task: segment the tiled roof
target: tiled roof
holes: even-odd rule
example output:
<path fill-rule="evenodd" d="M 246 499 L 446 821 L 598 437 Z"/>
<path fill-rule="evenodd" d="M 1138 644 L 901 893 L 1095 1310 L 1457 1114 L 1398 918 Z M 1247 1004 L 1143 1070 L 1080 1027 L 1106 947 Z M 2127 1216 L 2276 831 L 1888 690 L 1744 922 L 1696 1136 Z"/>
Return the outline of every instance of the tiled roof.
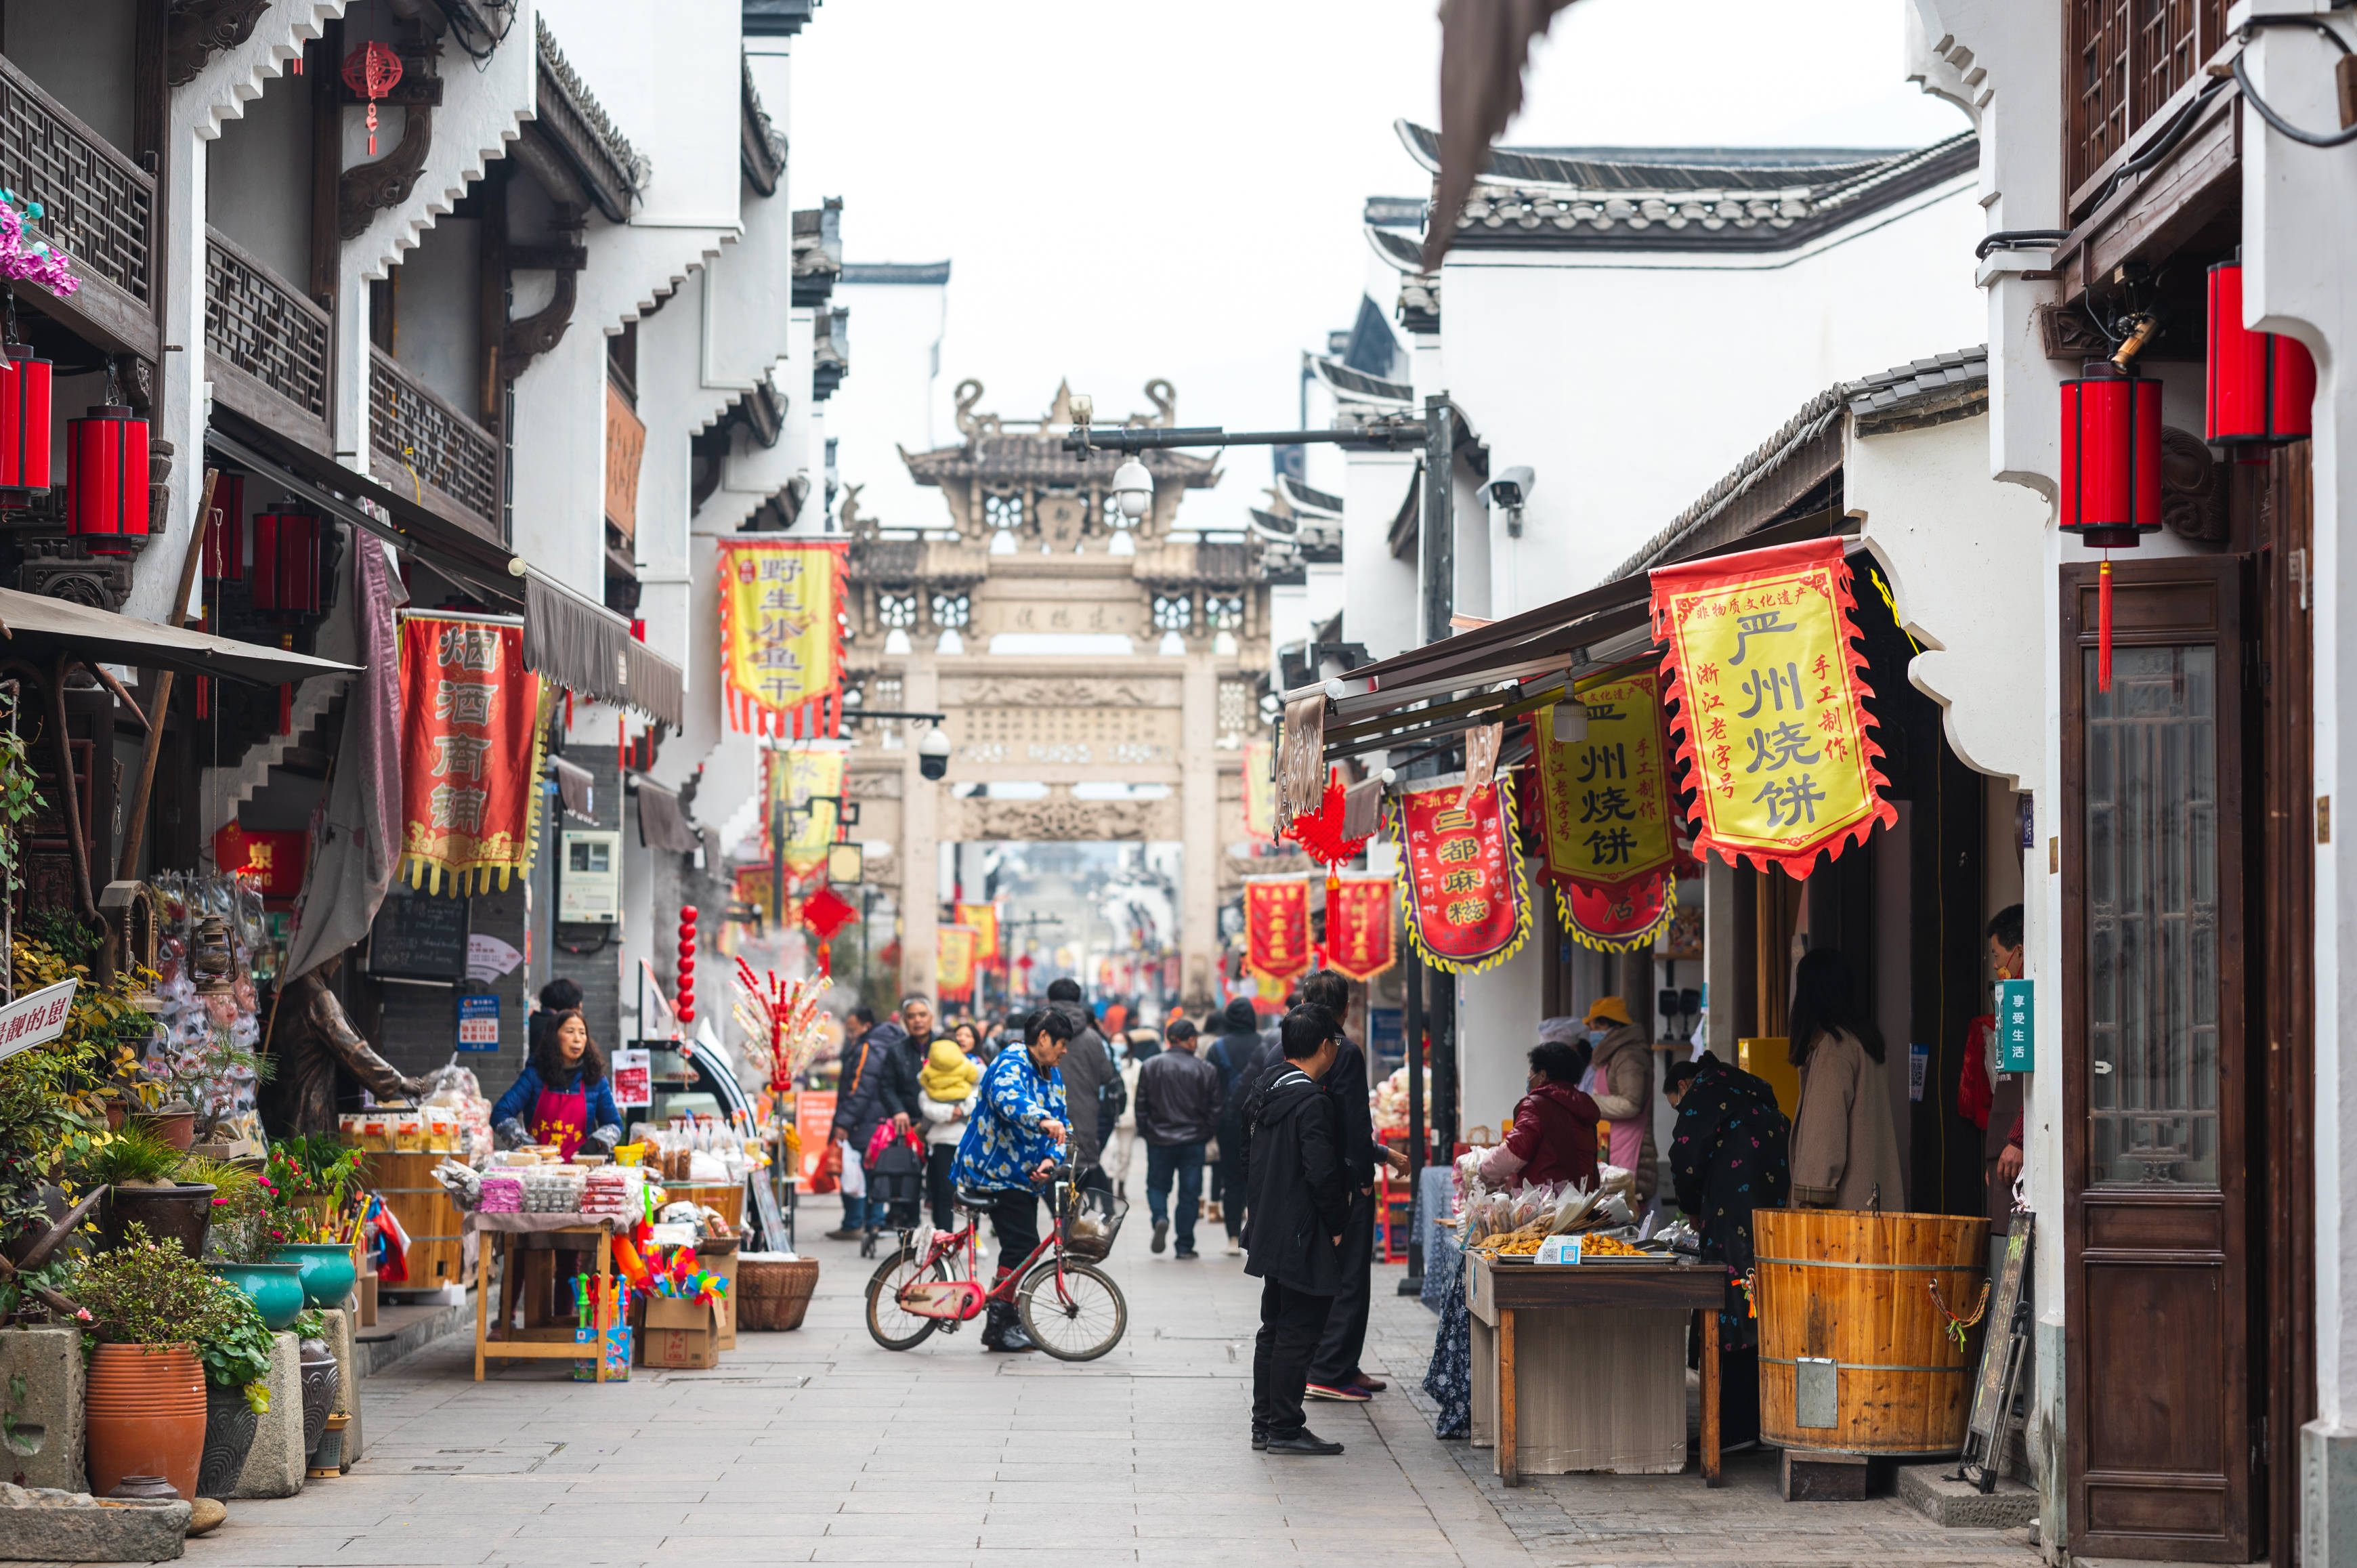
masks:
<path fill-rule="evenodd" d="M 1413 403 L 1413 388 L 1408 384 L 1382 379 L 1356 371 L 1329 356 L 1311 356 L 1313 374 L 1335 392 L 1339 400 L 1345 403 L 1405 407 Z"/>
<path fill-rule="evenodd" d="M 952 263 L 945 260 L 938 263 L 868 263 L 843 264 L 837 282 L 844 285 L 945 285 L 950 280 Z"/>
<path fill-rule="evenodd" d="M 535 15 L 541 92 L 537 105 L 539 120 L 549 126 L 582 174 L 600 196 L 599 208 L 614 221 L 622 221 L 650 182 L 651 165 L 618 129 L 565 57 L 543 16 Z"/>

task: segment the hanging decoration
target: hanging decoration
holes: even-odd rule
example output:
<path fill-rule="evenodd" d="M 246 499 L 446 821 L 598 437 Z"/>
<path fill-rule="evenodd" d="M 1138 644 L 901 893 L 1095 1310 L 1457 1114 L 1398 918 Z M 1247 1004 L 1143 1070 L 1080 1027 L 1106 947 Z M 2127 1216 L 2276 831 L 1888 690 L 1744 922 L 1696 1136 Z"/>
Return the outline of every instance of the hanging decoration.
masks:
<path fill-rule="evenodd" d="M 1442 783 L 1402 792 L 1392 806 L 1394 831 L 1402 846 L 1398 875 L 1411 939 L 1426 961 L 1450 973 L 1476 973 L 1511 958 L 1530 932 L 1532 913 L 1522 859 L 1513 837 L 1514 809 L 1511 776 L 1497 779 L 1461 807 L 1458 803 L 1462 783 Z"/>
<path fill-rule="evenodd" d="M 21 199 L 13 189 L 0 189 L 0 283 L 32 282 L 61 298 L 71 295 L 81 286 L 64 252 L 53 248 L 46 239 L 33 237 L 27 224 L 45 220 L 47 214 L 43 203 L 27 199 L 20 212 L 16 205 Z M 8 297 L 8 340 L 16 340 L 13 291 Z"/>
<path fill-rule="evenodd" d="M 1275 747 L 1266 740 L 1247 740 L 1242 745 L 1242 802 L 1246 839 L 1253 842 L 1272 841 L 1275 838 L 1275 787 L 1274 769 Z"/>
<path fill-rule="evenodd" d="M 1340 883 L 1337 866 L 1358 857 L 1367 843 L 1367 836 L 1350 837 L 1345 827 L 1347 793 L 1338 768 L 1330 768 L 1325 791 L 1317 810 L 1297 813 L 1286 828 L 1284 836 L 1298 843 L 1313 862 L 1324 868 L 1325 923 L 1330 932 L 1338 917 L 1336 902 Z"/>
<path fill-rule="evenodd" d="M 1656 639 L 1666 644 L 1674 743 L 1692 771 L 1699 824 L 1695 851 L 1803 876 L 1821 850 L 1836 858 L 1847 843 L 1897 819 L 1887 799 L 1867 698 L 1849 573 L 1840 540 L 1826 538 L 1653 570 L 1651 606 Z"/>
<path fill-rule="evenodd" d="M 1632 885 L 1671 864 L 1674 855 L 1673 825 L 1676 813 L 1671 789 L 1662 674 L 1651 667 L 1627 671 L 1582 685 L 1577 696 L 1587 715 L 1585 737 L 1558 744 L 1555 732 L 1556 706 L 1540 707 L 1534 714 L 1543 877 L 1554 886 L 1607 889 Z"/>
<path fill-rule="evenodd" d="M 253 521 L 253 571 L 250 599 L 252 609 L 285 622 L 323 613 L 323 522 L 318 517 L 300 512 L 269 510 L 257 513 Z"/>
<path fill-rule="evenodd" d="M 722 673 L 730 721 L 737 730 L 800 737 L 840 734 L 843 664 L 841 632 L 842 590 L 845 545 L 843 542 L 739 538 L 720 542 Z"/>
<path fill-rule="evenodd" d="M 785 807 L 783 854 L 790 868 L 802 874 L 823 864 L 838 833 L 836 803 L 843 794 L 845 752 L 836 747 L 770 748 L 765 763 L 769 808 L 762 815 L 761 842 L 764 857 L 776 854 L 779 847 L 770 842 L 777 827 L 780 806 Z"/>
<path fill-rule="evenodd" d="M 2257 449 L 2306 438 L 2311 435 L 2318 368 L 2309 349 L 2295 338 L 2251 330 L 2244 325 L 2243 268 L 2238 252 L 2234 260 L 2212 265 L 2207 275 L 2207 371 L 2205 382 L 2205 437 L 2212 444 Z"/>
<path fill-rule="evenodd" d="M 1394 882 L 1389 875 L 1342 876 L 1337 894 L 1329 901 L 1326 942 L 1326 965 L 1352 980 L 1366 983 L 1394 967 L 1397 955 L 1394 934 Z"/>
<path fill-rule="evenodd" d="M 1000 967 L 1000 936 L 999 911 L 996 903 L 953 903 L 953 920 L 956 925 L 971 928 L 975 933 L 977 967 L 987 972 Z"/>
<path fill-rule="evenodd" d="M 737 982 L 745 1001 L 732 1010 L 747 1039 L 766 1045 L 766 1086 L 773 1096 L 792 1094 L 797 1078 L 816 1055 L 830 1020 L 819 1003 L 831 983 L 827 979 L 780 981 L 773 971 L 759 976 L 742 958 L 736 960 Z"/>
<path fill-rule="evenodd" d="M 53 488 L 53 363 L 19 340 L 13 291 L 6 295 L 5 343 L 0 343 L 0 507 L 21 509 Z"/>
<path fill-rule="evenodd" d="M 694 986 L 698 929 L 698 911 L 694 905 L 683 905 L 680 911 L 677 927 L 676 978 L 674 1013 L 683 1030 L 689 1029 L 695 1020 Z"/>
<path fill-rule="evenodd" d="M 2162 389 L 2158 381 L 2136 375 L 2131 360 L 2149 332 L 2138 331 L 2112 360 L 2087 363 L 2082 379 L 2061 382 L 2060 529 L 2080 534 L 2085 546 L 2106 552 L 2098 573 L 2098 689 L 2109 692 L 2112 668 L 2112 548 L 2137 548 L 2140 535 L 2162 527 Z"/>
<path fill-rule="evenodd" d="M 1311 967 L 1308 885 L 1300 876 L 1245 877 L 1243 882 L 1247 969 L 1266 981 L 1275 982 L 1280 994 L 1285 982 Z"/>
<path fill-rule="evenodd" d="M 150 527 L 149 423 L 134 418 L 131 407 L 111 402 L 114 378 L 109 366 L 110 402 L 91 408 L 84 418 L 68 422 L 69 530 L 93 553 L 130 553 L 143 548 Z"/>
<path fill-rule="evenodd" d="M 538 677 L 523 667 L 521 627 L 449 616 L 416 615 L 404 618 L 401 628 L 403 870 L 412 885 L 440 894 L 447 877 L 456 896 L 502 888 L 532 866 L 540 823 L 544 742 L 551 701 Z"/>
<path fill-rule="evenodd" d="M 1610 889 L 1557 886 L 1554 890 L 1558 914 L 1566 933 L 1580 944 L 1607 952 L 1620 952 L 1651 949 L 1676 913 L 1675 878 L 1665 869 Z"/>
<path fill-rule="evenodd" d="M 942 999 L 964 998 L 972 993 L 974 980 L 975 932 L 971 927 L 945 925 L 937 929 L 937 989 Z"/>
<path fill-rule="evenodd" d="M 399 55 L 381 41 L 371 40 L 353 49 L 343 61 L 341 78 L 353 93 L 366 101 L 366 126 L 368 134 L 368 156 L 377 156 L 377 134 L 379 127 L 379 104 L 402 80 L 404 69 Z"/>

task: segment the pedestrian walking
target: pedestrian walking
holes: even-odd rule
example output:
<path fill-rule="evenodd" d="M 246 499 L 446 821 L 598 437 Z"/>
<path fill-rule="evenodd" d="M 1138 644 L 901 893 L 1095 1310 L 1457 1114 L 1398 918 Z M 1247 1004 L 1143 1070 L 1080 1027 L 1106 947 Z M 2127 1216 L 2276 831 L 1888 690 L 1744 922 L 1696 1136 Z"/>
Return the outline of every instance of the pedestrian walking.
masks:
<path fill-rule="evenodd" d="M 1252 1447 L 1276 1455 L 1339 1455 L 1344 1445 L 1321 1439 L 1307 1428 L 1304 1404 L 1309 1365 L 1342 1282 L 1342 1242 L 1351 1207 L 1332 1099 L 1318 1084 L 1340 1054 L 1341 1030 L 1335 1017 L 1323 1007 L 1305 1005 L 1287 1014 L 1281 1024 L 1280 1047 L 1286 1064 L 1254 1097 L 1245 1153 L 1252 1187 L 1246 1273 L 1264 1279 L 1260 1326 L 1255 1339 L 1251 1436 Z"/>
<path fill-rule="evenodd" d="M 1205 1059 L 1218 1070 L 1222 1082 L 1222 1110 L 1217 1128 L 1218 1144 L 1216 1196 L 1227 1238 L 1229 1255 L 1240 1254 L 1248 1198 L 1243 1147 L 1246 1140 L 1243 1114 L 1246 1090 L 1276 1052 L 1265 1049 L 1255 1011 L 1250 1000 L 1239 998 L 1229 1003 L 1220 1021 L 1222 1033 L 1205 1054 Z"/>
<path fill-rule="evenodd" d="M 888 1117 L 880 1097 L 880 1079 L 891 1047 L 898 1044 L 904 1032 L 896 1019 L 877 1022 L 871 1010 L 863 1005 L 853 1009 L 851 1019 L 862 1031 L 856 1044 L 847 1035 L 843 1056 L 844 1069 L 838 1079 L 837 1107 L 830 1130 L 841 1156 L 844 1218 L 842 1228 L 826 1235 L 831 1240 L 858 1240 L 873 1219 L 880 1223 L 882 1215 L 871 1215 L 862 1165 L 863 1154 L 877 1126 Z"/>
<path fill-rule="evenodd" d="M 1319 1399 L 1361 1403 L 1388 1386 L 1361 1368 L 1371 1311 L 1376 1169 L 1382 1163 L 1405 1173 L 1405 1155 L 1382 1147 L 1374 1137 L 1366 1058 L 1361 1047 L 1342 1035 L 1334 1065 L 1318 1079 L 1335 1112 L 1339 1153 L 1349 1194 L 1350 1210 L 1341 1245 L 1341 1279 L 1309 1369 L 1308 1395 Z M 1349 980 L 1337 971 L 1320 970 L 1306 977 L 1297 988 L 1305 1005 L 1323 1007 L 1340 1024 L 1349 1007 Z M 1278 1068 L 1264 1069 L 1263 1080 Z"/>
<path fill-rule="evenodd" d="M 1002 1050 L 982 1076 L 977 1111 L 968 1122 L 952 1170 L 958 1186 L 983 1197 L 1000 1246 L 993 1290 L 1025 1263 L 1039 1245 L 1039 1184 L 1051 1175 L 1069 1141 L 1068 1102 L 1059 1069 L 1073 1032 L 1073 1020 L 1060 1009 L 1043 1008 L 1030 1017 L 1024 1044 Z M 982 1340 L 985 1349 L 1014 1352 L 1036 1349 L 1011 1305 L 992 1304 Z"/>
<path fill-rule="evenodd" d="M 1143 1063 L 1139 1036 L 1151 1034 L 1150 1030 L 1134 1029 L 1128 1032 L 1119 1070 L 1125 1101 L 1109 1142 L 1103 1165 L 1116 1196 L 1126 1202 L 1126 1178 L 1133 1165 L 1135 1150 L 1138 1142 L 1135 1119 L 1136 1087 Z"/>
<path fill-rule="evenodd" d="M 1123 1097 L 1118 1072 L 1104 1035 L 1097 1026 L 1078 982 L 1060 977 L 1049 985 L 1049 1005 L 1064 1013 L 1074 1025 L 1074 1032 L 1060 1069 L 1072 1120 L 1071 1160 L 1079 1185 L 1110 1191 L 1110 1182 L 1100 1164 L 1103 1141 L 1117 1115 Z"/>
<path fill-rule="evenodd" d="M 1147 1144 L 1147 1195 L 1153 1227 L 1151 1251 L 1163 1252 L 1170 1228 L 1169 1200 L 1174 1179 L 1177 1185 L 1178 1260 L 1195 1260 L 1195 1229 L 1200 1211 L 1205 1144 L 1220 1122 L 1223 1092 L 1218 1069 L 1194 1054 L 1198 1030 L 1183 1017 L 1168 1025 L 1164 1049 L 1142 1066 L 1137 1075 L 1136 1105 L 1137 1133 Z"/>

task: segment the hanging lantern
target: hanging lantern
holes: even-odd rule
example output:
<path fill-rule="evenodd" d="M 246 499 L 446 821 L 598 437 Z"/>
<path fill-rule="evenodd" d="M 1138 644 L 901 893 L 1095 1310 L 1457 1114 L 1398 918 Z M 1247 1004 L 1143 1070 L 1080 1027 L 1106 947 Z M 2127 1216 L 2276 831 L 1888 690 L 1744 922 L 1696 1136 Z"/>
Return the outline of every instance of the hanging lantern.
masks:
<path fill-rule="evenodd" d="M 676 966 L 676 1014 L 681 1026 L 692 1025 L 695 1018 L 694 981 L 697 941 L 698 910 L 693 906 L 684 906 L 681 909 L 677 929 L 678 942 Z"/>
<path fill-rule="evenodd" d="M 2135 375 L 2105 360 L 2087 363 L 2082 379 L 2061 382 L 2060 528 L 2081 534 L 2085 544 L 2093 549 L 2135 548 L 2138 535 L 2162 527 L 2162 387 L 2158 381 Z"/>
<path fill-rule="evenodd" d="M 52 362 L 36 355 L 29 345 L 11 342 L 5 347 L 5 361 L 0 363 L 0 491 L 19 493 L 0 496 L 0 506 L 26 506 L 35 495 L 47 493 L 52 483 Z"/>
<path fill-rule="evenodd" d="M 145 421 L 133 418 L 129 406 L 109 403 L 91 407 L 87 417 L 68 423 L 70 531 L 94 553 L 129 553 L 141 548 L 149 532 L 150 504 L 149 425 Z"/>
<path fill-rule="evenodd" d="M 366 124 L 369 134 L 368 155 L 372 158 L 377 155 L 376 134 L 379 124 L 378 105 L 402 79 L 404 68 L 399 56 L 383 43 L 372 39 L 350 53 L 344 60 L 341 72 L 344 82 L 355 94 L 367 100 Z"/>
<path fill-rule="evenodd" d="M 203 540 L 202 574 L 207 579 L 237 582 L 244 577 L 243 477 L 223 474 L 216 478 L 211 504 L 207 512 Z"/>
<path fill-rule="evenodd" d="M 282 616 L 316 615 L 321 611 L 321 524 L 319 519 L 304 513 L 267 511 L 257 513 L 253 521 L 253 573 L 251 606 L 254 610 Z"/>
<path fill-rule="evenodd" d="M 2205 388 L 2205 439 L 2219 445 L 2254 446 L 2285 444 L 2310 436 L 2318 371 L 2309 349 L 2296 339 L 2277 334 L 2253 331 L 2244 326 L 2242 263 L 2237 259 L 2211 266 L 2207 281 L 2207 373 Z"/>

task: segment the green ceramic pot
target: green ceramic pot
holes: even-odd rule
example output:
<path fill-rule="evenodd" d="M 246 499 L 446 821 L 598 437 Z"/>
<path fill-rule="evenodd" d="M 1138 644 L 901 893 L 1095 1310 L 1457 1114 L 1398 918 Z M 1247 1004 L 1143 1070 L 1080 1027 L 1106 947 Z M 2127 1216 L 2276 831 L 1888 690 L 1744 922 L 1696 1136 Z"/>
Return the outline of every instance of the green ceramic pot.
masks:
<path fill-rule="evenodd" d="M 349 1246 L 335 1243 L 302 1243 L 279 1246 L 272 1251 L 275 1261 L 299 1263 L 304 1294 L 312 1305 L 324 1309 L 339 1308 L 356 1283 L 357 1272 Z"/>
<path fill-rule="evenodd" d="M 253 1301 L 266 1326 L 274 1333 L 290 1328 L 305 1306 L 305 1292 L 300 1264 L 294 1261 L 257 1263 L 215 1262 L 208 1266 L 215 1276 L 237 1287 Z"/>

